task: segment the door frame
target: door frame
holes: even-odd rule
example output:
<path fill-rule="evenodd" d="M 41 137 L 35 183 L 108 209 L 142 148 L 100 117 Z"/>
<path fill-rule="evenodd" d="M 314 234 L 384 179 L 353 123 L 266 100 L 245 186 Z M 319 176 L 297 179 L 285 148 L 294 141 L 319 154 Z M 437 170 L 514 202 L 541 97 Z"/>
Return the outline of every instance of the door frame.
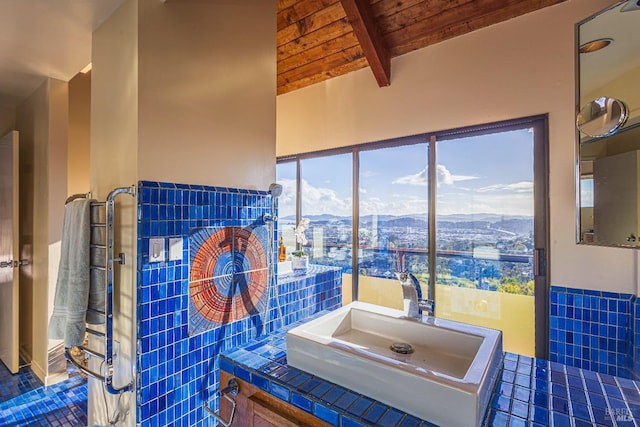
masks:
<path fill-rule="evenodd" d="M 2 340 L 6 339 L 8 342 L 0 343 L 1 347 L 6 345 L 5 352 L 0 352 L 0 359 L 11 372 L 16 374 L 19 370 L 19 268 L 21 264 L 19 260 L 20 257 L 19 246 L 19 132 L 14 130 L 6 134 L 0 138 L 0 143 L 10 145 L 12 166 L 12 192 L 11 196 L 12 204 L 11 220 L 12 228 L 11 233 L 12 239 L 10 259 L 2 259 L 1 261 L 10 263 L 11 275 L 11 301 L 2 301 L 0 304 L 9 304 L 9 310 L 3 307 L 3 312 L 9 311 L 9 315 L 12 319 L 9 326 L 5 329 L 6 325 L 0 324 L 0 328 L 2 328 Z"/>

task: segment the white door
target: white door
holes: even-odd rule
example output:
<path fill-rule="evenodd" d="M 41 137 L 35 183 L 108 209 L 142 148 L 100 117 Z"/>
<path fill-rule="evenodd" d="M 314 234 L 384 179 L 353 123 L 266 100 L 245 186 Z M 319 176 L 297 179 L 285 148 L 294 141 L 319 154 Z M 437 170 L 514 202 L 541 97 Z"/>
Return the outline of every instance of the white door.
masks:
<path fill-rule="evenodd" d="M 18 131 L 13 131 L 0 138 L 0 359 L 12 373 L 18 372 L 19 366 L 18 356 L 19 340 L 18 315 L 19 293 L 19 273 L 18 220 L 19 216 L 18 147 Z"/>

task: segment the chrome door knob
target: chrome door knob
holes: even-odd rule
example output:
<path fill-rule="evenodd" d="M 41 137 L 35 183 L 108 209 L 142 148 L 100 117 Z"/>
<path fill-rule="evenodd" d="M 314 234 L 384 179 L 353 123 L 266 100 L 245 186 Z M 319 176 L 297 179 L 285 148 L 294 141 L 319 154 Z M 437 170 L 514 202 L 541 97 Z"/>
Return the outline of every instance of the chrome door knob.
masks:
<path fill-rule="evenodd" d="M 24 266 L 29 265 L 29 261 L 25 260 L 19 260 L 21 261 L 15 260 L 16 261 L 10 260 L 8 261 L 4 261 L 0 262 L 0 268 L 17 268 L 21 266 Z"/>

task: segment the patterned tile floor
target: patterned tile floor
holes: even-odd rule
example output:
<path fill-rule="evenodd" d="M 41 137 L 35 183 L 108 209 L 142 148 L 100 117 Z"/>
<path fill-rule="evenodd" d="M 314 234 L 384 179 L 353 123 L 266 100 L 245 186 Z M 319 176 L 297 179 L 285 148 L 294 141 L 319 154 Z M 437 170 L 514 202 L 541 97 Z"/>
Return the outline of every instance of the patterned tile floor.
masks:
<path fill-rule="evenodd" d="M 75 371 L 71 372 L 68 380 L 46 387 L 40 381 L 33 373 L 29 367 L 23 367 L 17 374 L 12 375 L 4 365 L 0 362 L 0 427 L 35 426 L 87 426 L 87 381 Z"/>

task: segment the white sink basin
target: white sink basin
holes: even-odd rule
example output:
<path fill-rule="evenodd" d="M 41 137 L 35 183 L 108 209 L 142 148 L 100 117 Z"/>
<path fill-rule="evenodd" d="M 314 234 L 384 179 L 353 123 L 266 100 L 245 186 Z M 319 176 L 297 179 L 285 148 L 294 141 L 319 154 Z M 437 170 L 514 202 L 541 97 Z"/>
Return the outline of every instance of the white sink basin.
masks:
<path fill-rule="evenodd" d="M 402 311 L 356 301 L 339 309 L 290 330 L 286 335 L 288 364 L 340 385 L 344 386 L 425 420 L 443 426 L 477 427 L 481 424 L 502 363 L 502 332 L 495 330 L 426 316 L 420 321 L 405 318 Z M 410 354 L 398 354 L 389 348 L 395 343 L 409 343 L 414 351 Z"/>

